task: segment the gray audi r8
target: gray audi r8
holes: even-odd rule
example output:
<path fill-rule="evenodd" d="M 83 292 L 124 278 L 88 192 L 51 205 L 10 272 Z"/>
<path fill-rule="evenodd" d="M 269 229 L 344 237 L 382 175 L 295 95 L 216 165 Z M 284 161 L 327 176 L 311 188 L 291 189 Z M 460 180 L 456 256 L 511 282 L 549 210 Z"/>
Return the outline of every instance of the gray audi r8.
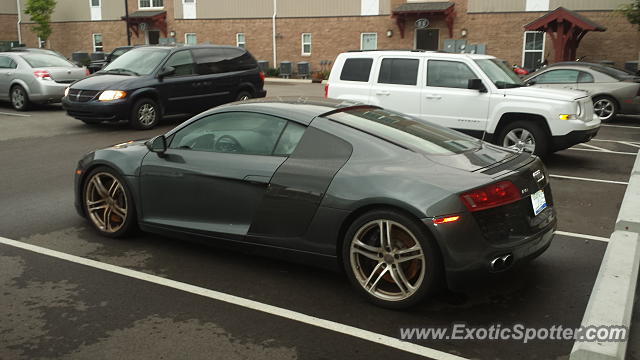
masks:
<path fill-rule="evenodd" d="M 535 156 L 498 147 L 460 133 L 375 106 L 327 99 L 281 98 L 236 103 L 212 109 L 151 140 L 130 142 L 91 152 L 79 161 L 75 179 L 76 208 L 102 235 L 121 238 L 136 227 L 148 232 L 207 241 L 213 244 L 230 245 L 320 266 L 343 268 L 356 289 L 374 303 L 395 309 L 412 305 L 434 292 L 443 277 L 453 289 L 474 275 L 503 271 L 539 255 L 550 245 L 557 222 L 548 177 L 541 161 Z"/>

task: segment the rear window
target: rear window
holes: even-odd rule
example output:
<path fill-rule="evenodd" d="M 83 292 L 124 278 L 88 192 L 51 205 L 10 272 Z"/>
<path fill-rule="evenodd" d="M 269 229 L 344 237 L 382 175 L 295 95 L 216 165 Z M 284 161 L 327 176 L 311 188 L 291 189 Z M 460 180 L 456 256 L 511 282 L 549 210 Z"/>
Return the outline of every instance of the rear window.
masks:
<path fill-rule="evenodd" d="M 631 78 L 632 78 L 636 75 L 634 73 L 629 71 L 617 68 L 610 66 L 600 66 L 598 67 L 593 67 L 591 68 L 595 70 L 606 74 L 618 80 L 625 80 Z"/>
<path fill-rule="evenodd" d="M 257 68 L 257 62 L 249 52 L 239 48 L 201 48 L 199 49 L 192 49 L 196 63 L 196 72 L 201 75 L 221 73 L 248 70 Z"/>
<path fill-rule="evenodd" d="M 49 67 L 74 67 L 76 66 L 66 60 L 56 56 L 47 54 L 39 53 L 29 53 L 20 55 L 32 68 Z"/>
<path fill-rule="evenodd" d="M 421 152 L 429 154 L 445 155 L 458 154 L 476 149 L 481 146 L 481 141 L 477 139 L 456 131 L 436 125 L 426 123 L 407 115 L 387 110 L 370 107 L 358 107 L 329 115 L 327 118 L 360 130 L 399 145 Z"/>
<path fill-rule="evenodd" d="M 340 80 L 349 81 L 368 82 L 371 69 L 373 61 L 373 59 L 369 58 L 352 58 L 346 60 L 341 73 Z"/>
<path fill-rule="evenodd" d="M 419 63 L 419 59 L 388 58 L 383 60 L 381 65 L 378 79 L 378 83 L 405 85 L 417 85 L 417 78 Z"/>

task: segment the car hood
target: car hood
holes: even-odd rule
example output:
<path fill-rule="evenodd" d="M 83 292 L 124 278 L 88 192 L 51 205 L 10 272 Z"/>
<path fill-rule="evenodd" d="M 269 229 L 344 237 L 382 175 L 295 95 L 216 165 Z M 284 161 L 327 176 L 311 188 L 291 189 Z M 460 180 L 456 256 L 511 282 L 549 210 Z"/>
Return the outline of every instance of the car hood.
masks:
<path fill-rule="evenodd" d="M 71 86 L 72 89 L 87 90 L 94 90 L 98 91 L 105 90 L 129 90 L 131 84 L 140 80 L 140 76 L 115 74 L 104 74 L 98 73 L 78 81 Z"/>
<path fill-rule="evenodd" d="M 517 158 L 522 155 L 520 152 L 500 147 L 484 142 L 481 147 L 471 151 L 453 155 L 428 155 L 429 160 L 445 166 L 471 172 L 480 172 L 485 169 L 494 167 Z"/>
<path fill-rule="evenodd" d="M 533 86 L 505 89 L 500 90 L 506 95 L 510 95 L 534 98 L 557 100 L 572 101 L 587 96 L 586 92 L 579 91 L 555 89 L 544 88 L 540 88 Z"/>

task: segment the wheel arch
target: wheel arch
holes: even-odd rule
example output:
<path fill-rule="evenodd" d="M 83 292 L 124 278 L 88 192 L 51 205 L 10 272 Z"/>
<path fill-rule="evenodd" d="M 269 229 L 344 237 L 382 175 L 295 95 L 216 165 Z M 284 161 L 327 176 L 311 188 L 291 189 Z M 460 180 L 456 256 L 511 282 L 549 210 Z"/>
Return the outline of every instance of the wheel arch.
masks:
<path fill-rule="evenodd" d="M 621 105 L 619 101 L 617 100 L 615 96 L 614 96 L 609 93 L 598 93 L 592 95 L 592 101 L 595 102 L 595 99 L 601 97 L 605 97 L 611 99 L 616 105 L 619 111 Z"/>
<path fill-rule="evenodd" d="M 129 103 L 129 113 L 132 109 L 136 102 L 143 98 L 149 98 L 154 101 L 160 108 L 163 115 L 165 110 L 160 98 L 158 91 L 152 88 L 143 88 L 139 89 L 133 91 L 131 95 L 131 99 Z"/>
<path fill-rule="evenodd" d="M 31 90 L 27 83 L 23 80 L 15 78 L 10 84 L 9 87 L 8 99 L 10 100 L 11 98 L 11 92 L 14 87 L 14 86 L 18 85 L 24 88 L 27 93 L 27 97 L 31 95 Z"/>
<path fill-rule="evenodd" d="M 97 168 L 102 167 L 106 167 L 113 171 L 120 177 L 123 179 L 129 188 L 129 192 L 133 190 L 135 186 L 130 180 L 130 176 L 125 175 L 124 172 L 112 163 L 108 161 L 102 160 L 97 160 L 92 163 L 86 168 L 82 170 L 82 174 L 79 175 L 78 181 L 78 185 L 75 190 L 77 199 L 81 202 L 83 198 L 83 193 L 85 184 L 88 176 L 91 172 Z M 140 211 L 135 204 L 139 199 L 135 193 L 131 195 L 134 201 L 134 205 L 136 212 Z M 87 215 L 85 212 L 84 207 L 80 203 L 80 208 L 85 217 Z M 138 212 L 138 218 L 140 214 Z"/>
<path fill-rule="evenodd" d="M 238 85 L 238 86 L 235 92 L 234 97 L 235 98 L 237 97 L 239 93 L 243 91 L 247 91 L 251 93 L 254 98 L 257 93 L 257 89 L 255 85 L 250 82 L 243 82 Z"/>
<path fill-rule="evenodd" d="M 517 112 L 507 112 L 502 114 L 494 132 L 494 142 L 496 142 L 500 136 L 504 128 L 510 124 L 517 121 L 527 121 L 534 122 L 540 125 L 547 135 L 551 138 L 552 134 L 547 120 L 544 116 L 538 114 Z"/>

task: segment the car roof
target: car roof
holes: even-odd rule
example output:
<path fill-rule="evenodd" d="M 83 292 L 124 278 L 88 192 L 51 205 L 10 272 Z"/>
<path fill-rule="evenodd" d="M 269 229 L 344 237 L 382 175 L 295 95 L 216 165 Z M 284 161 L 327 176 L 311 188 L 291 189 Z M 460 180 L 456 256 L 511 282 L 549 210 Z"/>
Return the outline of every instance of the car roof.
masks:
<path fill-rule="evenodd" d="M 219 45 L 207 45 L 204 44 L 200 45 L 182 45 L 178 46 L 168 45 L 151 45 L 135 46 L 131 49 L 164 49 L 172 51 L 175 51 L 187 49 L 200 49 L 204 48 L 219 49 L 233 49 L 246 51 L 246 50 L 235 46 Z"/>
<path fill-rule="evenodd" d="M 412 50 L 355 50 L 340 54 L 347 57 L 352 56 L 360 57 L 360 54 L 365 55 L 386 56 L 404 56 L 408 55 L 417 56 L 427 56 L 431 58 L 436 58 L 440 57 L 445 58 L 456 57 L 474 59 L 491 59 L 495 58 L 494 56 L 481 54 L 452 53 L 449 52 L 439 51 Z"/>

